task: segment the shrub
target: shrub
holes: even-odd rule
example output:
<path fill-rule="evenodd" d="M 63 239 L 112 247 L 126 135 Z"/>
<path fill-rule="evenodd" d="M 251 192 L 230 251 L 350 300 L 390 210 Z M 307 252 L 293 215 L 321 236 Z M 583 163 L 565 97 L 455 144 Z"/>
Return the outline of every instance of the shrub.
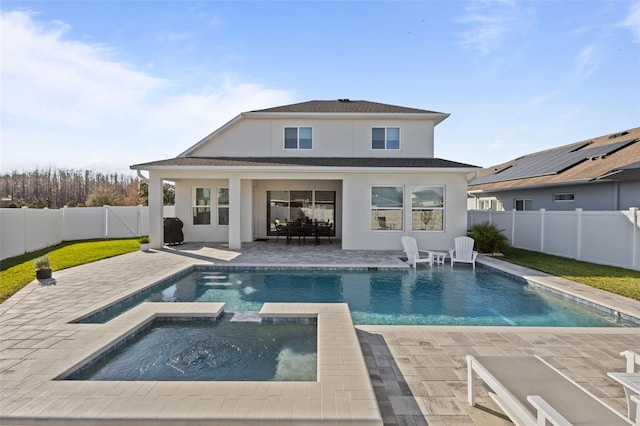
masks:
<path fill-rule="evenodd" d="M 139 240 L 141 244 L 149 244 L 150 242 L 150 240 L 148 236 L 141 236 Z"/>
<path fill-rule="evenodd" d="M 44 255 L 39 257 L 34 260 L 34 266 L 36 270 L 52 269 L 51 268 L 50 260 L 47 254 Z"/>
<path fill-rule="evenodd" d="M 508 238 L 503 234 L 503 230 L 498 229 L 496 226 L 487 222 L 485 222 L 472 226 L 469 232 L 469 236 L 475 240 L 475 249 L 482 253 L 487 253 L 491 254 L 496 253 L 503 253 L 509 250 L 510 246 Z"/>

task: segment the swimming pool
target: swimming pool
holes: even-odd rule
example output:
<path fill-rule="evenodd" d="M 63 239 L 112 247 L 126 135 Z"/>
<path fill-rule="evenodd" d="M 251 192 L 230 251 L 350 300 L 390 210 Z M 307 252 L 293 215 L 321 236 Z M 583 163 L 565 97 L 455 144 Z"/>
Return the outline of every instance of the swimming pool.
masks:
<path fill-rule="evenodd" d="M 606 326 L 629 325 L 613 318 L 607 313 L 539 289 L 526 283 L 487 268 L 462 268 L 439 267 L 405 270 L 329 270 L 323 269 L 303 270 L 295 269 L 261 270 L 203 267 L 196 267 L 187 272 L 179 274 L 125 301 L 86 318 L 80 322 L 104 323 L 141 302 L 226 302 L 225 312 L 259 311 L 265 302 L 348 302 L 354 324 L 426 325 L 561 326 L 598 327 Z"/>

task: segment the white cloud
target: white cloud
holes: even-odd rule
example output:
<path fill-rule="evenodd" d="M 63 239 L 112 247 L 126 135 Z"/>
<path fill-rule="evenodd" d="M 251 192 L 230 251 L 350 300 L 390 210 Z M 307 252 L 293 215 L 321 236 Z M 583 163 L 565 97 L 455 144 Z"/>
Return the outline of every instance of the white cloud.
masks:
<path fill-rule="evenodd" d="M 486 54 L 490 53 L 501 47 L 507 37 L 524 30 L 530 25 L 528 14 L 521 8 L 520 4 L 512 0 L 483 0 L 469 2 L 465 8 L 466 14 L 457 21 L 467 25 L 468 29 L 462 32 L 461 36 L 462 44 Z"/>
<path fill-rule="evenodd" d="M 576 60 L 579 76 L 587 77 L 594 73 L 597 69 L 600 63 L 600 59 L 595 45 L 591 44 L 584 49 L 577 55 Z"/>
<path fill-rule="evenodd" d="M 36 167 L 93 168 L 106 171 L 127 171 L 130 164 L 166 158 L 175 156 L 240 112 L 290 102 L 293 98 L 288 92 L 268 88 L 256 83 L 235 82 L 232 77 L 222 78 L 218 87 L 194 88 L 188 93 L 177 93 L 177 83 L 157 77 L 114 59 L 117 52 L 103 45 L 85 43 L 71 39 L 72 27 L 62 22 L 40 23 L 34 13 L 15 11 L 0 13 L 0 26 L 3 43 L 0 47 L 0 62 L 2 101 L 0 105 L 2 152 L 0 170 L 24 169 L 29 170 Z"/>
<path fill-rule="evenodd" d="M 631 7 L 628 15 L 621 24 L 623 26 L 629 28 L 633 35 L 635 43 L 640 43 L 640 0 L 637 0 L 631 4 Z"/>

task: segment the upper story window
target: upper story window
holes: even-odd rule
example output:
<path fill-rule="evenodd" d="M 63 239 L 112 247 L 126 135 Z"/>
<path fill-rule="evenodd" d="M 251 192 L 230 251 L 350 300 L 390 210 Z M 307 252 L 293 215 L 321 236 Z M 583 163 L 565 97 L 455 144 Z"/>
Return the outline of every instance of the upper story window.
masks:
<path fill-rule="evenodd" d="M 400 127 L 372 127 L 372 149 L 379 150 L 377 149 L 386 150 L 400 150 Z"/>
<path fill-rule="evenodd" d="M 284 149 L 312 149 L 312 127 L 285 127 L 284 132 Z"/>

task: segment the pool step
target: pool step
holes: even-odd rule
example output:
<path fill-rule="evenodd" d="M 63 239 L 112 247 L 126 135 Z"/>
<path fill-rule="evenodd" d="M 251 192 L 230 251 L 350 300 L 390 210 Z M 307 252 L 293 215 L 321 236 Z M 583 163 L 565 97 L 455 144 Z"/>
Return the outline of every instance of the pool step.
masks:
<path fill-rule="evenodd" d="M 226 312 L 227 315 L 232 314 L 229 320 L 231 322 L 261 322 L 262 320 L 260 316 L 258 311 L 246 311 L 242 312 Z"/>

